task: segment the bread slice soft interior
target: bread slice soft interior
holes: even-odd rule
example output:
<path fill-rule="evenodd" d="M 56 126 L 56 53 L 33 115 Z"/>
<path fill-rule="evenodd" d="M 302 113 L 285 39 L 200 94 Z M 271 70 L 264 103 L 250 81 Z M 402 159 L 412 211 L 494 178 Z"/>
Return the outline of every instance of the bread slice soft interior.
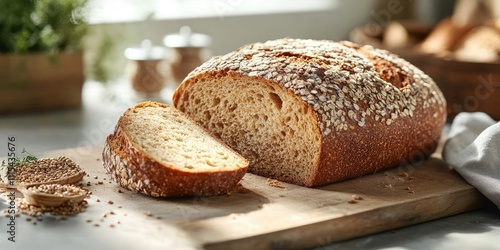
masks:
<path fill-rule="evenodd" d="M 225 76 L 201 78 L 197 80 L 203 82 L 203 88 L 190 87 L 186 85 L 182 95 L 176 100 L 178 107 L 226 143 L 248 159 L 251 163 L 249 171 L 253 173 L 304 185 L 304 180 L 310 180 L 313 176 L 318 162 L 322 138 L 318 130 L 317 119 L 311 109 L 295 96 L 288 93 L 285 89 L 269 84 L 259 79 L 242 75 L 234 76 L 230 74 Z M 202 110 L 198 110 L 201 105 L 188 105 L 192 103 L 204 104 Z"/>
<path fill-rule="evenodd" d="M 205 130 L 179 111 L 172 107 L 162 107 L 152 103 L 145 103 L 135 107 L 129 111 L 125 112 L 122 118 L 122 125 L 132 144 L 150 158 L 167 167 L 185 172 L 207 172 L 230 171 L 235 169 L 244 168 L 248 165 L 247 161 L 235 152 L 228 148 L 220 141 L 214 138 Z"/>

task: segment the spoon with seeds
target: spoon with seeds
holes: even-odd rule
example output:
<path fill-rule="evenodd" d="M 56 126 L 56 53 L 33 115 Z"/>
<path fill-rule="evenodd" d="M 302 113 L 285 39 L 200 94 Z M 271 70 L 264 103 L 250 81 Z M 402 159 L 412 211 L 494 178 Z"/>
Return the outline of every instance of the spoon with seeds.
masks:
<path fill-rule="evenodd" d="M 21 192 L 20 187 L 29 187 L 36 186 L 44 184 L 72 184 L 77 183 L 82 180 L 85 175 L 85 171 L 80 173 L 76 173 L 73 175 L 59 179 L 50 181 L 39 182 L 29 183 L 20 183 L 16 185 L 10 185 L 6 183 L 0 183 L 0 189 L 17 189 Z"/>
<path fill-rule="evenodd" d="M 0 183 L 0 188 L 4 189 L 8 188 L 13 189 L 17 189 L 22 192 L 28 202 L 33 205 L 56 206 L 61 205 L 68 201 L 80 202 L 84 199 L 86 195 L 69 193 L 55 194 L 33 191 L 38 187 L 45 185 L 54 185 L 63 186 L 66 184 L 73 184 L 82 180 L 86 173 L 74 162 L 67 157 L 61 156 L 62 157 L 40 159 L 22 164 L 15 167 L 15 179 L 6 183 Z M 15 185 L 9 185 L 14 181 Z"/>
<path fill-rule="evenodd" d="M 83 201 L 88 195 L 87 191 L 79 187 L 69 184 L 40 184 L 42 185 L 27 187 L 22 187 L 20 191 L 23 193 L 25 199 L 29 204 L 40 207 L 55 207 L 64 205 L 70 203 L 79 203 Z"/>
<path fill-rule="evenodd" d="M 17 188 L 17 186 L 23 186 L 27 187 L 31 186 L 35 186 L 43 184 L 70 184 L 79 182 L 86 174 L 84 170 L 72 160 L 64 156 L 59 156 L 61 157 L 39 159 L 19 165 L 14 168 L 15 174 L 15 179 L 12 180 L 4 175 L 3 179 L 8 180 L 8 183 L 0 183 L 0 188 Z"/>

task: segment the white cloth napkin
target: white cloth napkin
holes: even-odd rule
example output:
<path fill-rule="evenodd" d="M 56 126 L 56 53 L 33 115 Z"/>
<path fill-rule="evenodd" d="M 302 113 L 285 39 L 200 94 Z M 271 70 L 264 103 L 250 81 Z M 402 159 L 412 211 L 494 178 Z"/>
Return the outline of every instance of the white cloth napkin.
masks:
<path fill-rule="evenodd" d="M 448 162 L 466 181 L 478 189 L 484 195 L 500 208 L 500 124 L 484 113 L 477 112 L 475 113 L 461 113 L 456 116 L 451 126 L 447 141 L 444 146 L 442 154 L 444 160 Z"/>

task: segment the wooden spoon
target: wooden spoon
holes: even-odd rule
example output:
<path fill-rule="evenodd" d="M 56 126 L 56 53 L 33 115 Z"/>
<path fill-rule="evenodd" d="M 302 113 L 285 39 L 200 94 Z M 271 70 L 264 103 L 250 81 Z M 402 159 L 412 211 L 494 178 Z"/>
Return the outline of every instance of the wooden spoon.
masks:
<path fill-rule="evenodd" d="M 80 172 L 80 173 L 64 178 L 56 180 L 44 182 L 32 183 L 21 184 L 12 186 L 7 184 L 8 183 L 0 183 L 0 188 L 5 189 L 17 189 L 21 191 L 19 187 L 20 186 L 28 188 L 29 187 L 36 186 L 44 184 L 73 184 L 78 182 L 82 180 L 85 175 L 85 172 Z"/>
<path fill-rule="evenodd" d="M 84 177 L 85 173 L 82 172 L 75 175 L 65 178 L 57 180 L 44 182 L 36 183 L 21 184 L 13 186 L 9 185 L 6 183 L 0 183 L 0 188 L 18 189 L 23 195 L 25 199 L 29 204 L 37 206 L 54 207 L 63 205 L 69 201 L 77 203 L 83 201 L 87 194 L 76 195 L 70 196 L 64 196 L 34 192 L 28 189 L 30 187 L 36 186 L 44 184 L 73 184 L 79 182 Z"/>
<path fill-rule="evenodd" d="M 28 187 L 23 186 L 20 191 L 22 192 L 26 201 L 30 204 L 35 206 L 54 207 L 63 205 L 67 202 L 71 202 L 78 203 L 83 201 L 87 195 L 86 193 L 80 194 L 79 195 L 65 196 L 35 192 L 33 190 L 29 190 Z"/>

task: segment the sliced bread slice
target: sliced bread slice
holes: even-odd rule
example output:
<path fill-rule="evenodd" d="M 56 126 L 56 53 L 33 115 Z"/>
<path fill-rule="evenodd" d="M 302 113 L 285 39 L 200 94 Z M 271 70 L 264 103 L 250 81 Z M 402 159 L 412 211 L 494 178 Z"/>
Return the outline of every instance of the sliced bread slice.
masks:
<path fill-rule="evenodd" d="M 203 196 L 227 193 L 234 189 L 247 170 L 249 162 L 222 142 L 214 138 L 205 130 L 180 111 L 170 106 L 155 102 L 143 102 L 127 110 L 120 118 L 113 134 L 108 136 L 103 152 L 103 164 L 105 169 L 119 185 L 129 190 L 153 196 Z"/>

